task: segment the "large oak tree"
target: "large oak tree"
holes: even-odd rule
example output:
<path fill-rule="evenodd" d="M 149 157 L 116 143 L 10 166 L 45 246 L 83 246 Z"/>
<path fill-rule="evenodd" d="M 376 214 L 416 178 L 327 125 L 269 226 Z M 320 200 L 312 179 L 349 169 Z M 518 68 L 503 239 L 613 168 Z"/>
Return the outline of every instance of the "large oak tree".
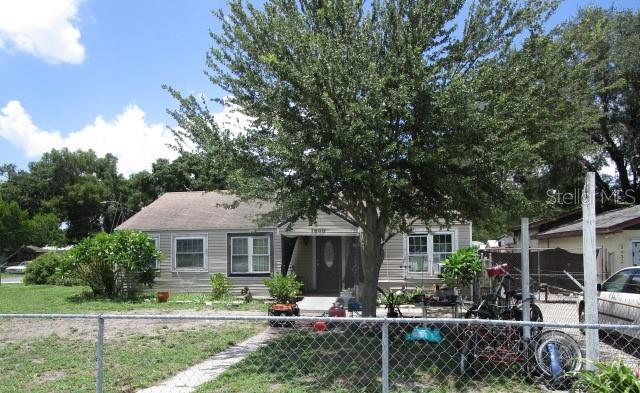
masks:
<path fill-rule="evenodd" d="M 234 136 L 218 127 L 206 103 L 168 88 L 181 105 L 172 112 L 178 123 L 175 133 L 181 141 L 190 143 L 226 177 L 230 188 L 243 199 L 261 198 L 275 202 L 276 209 L 263 221 L 315 219 L 317 211 L 330 211 L 348 218 L 361 229 L 364 280 L 361 284 L 365 315 L 375 315 L 376 289 L 386 241 L 395 234 L 409 231 L 415 220 L 448 222 L 471 219 L 494 209 L 500 200 L 522 201 L 518 175 L 536 169 L 540 149 L 528 144 L 529 133 L 492 114 L 491 93 L 483 90 L 483 70 L 506 55 L 516 36 L 538 32 L 555 3 L 550 1 L 477 0 L 467 9 L 462 0 L 360 0 L 269 0 L 260 8 L 238 0 L 230 2 L 229 13 L 216 12 L 222 33 L 211 33 L 214 43 L 207 60 L 209 79 L 230 94 L 228 100 L 254 120 L 244 133 Z M 465 23 L 457 30 L 454 21 L 466 11 Z"/>

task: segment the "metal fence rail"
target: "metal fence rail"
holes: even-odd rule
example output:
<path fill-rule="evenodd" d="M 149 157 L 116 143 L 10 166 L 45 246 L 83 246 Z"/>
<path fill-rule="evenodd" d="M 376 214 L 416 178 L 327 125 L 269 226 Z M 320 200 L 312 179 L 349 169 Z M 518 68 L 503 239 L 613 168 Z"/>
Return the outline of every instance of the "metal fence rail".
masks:
<path fill-rule="evenodd" d="M 583 330 L 596 328 L 601 337 L 600 362 L 616 362 L 636 373 L 640 365 L 640 354 L 632 339 L 640 337 L 640 324 L 592 325 L 572 323 L 440 318 L 361 318 L 283 317 L 229 315 L 145 315 L 105 314 L 0 314 L 0 334 L 4 324 L 11 323 L 16 331 L 40 323 L 52 326 L 75 320 L 73 330 L 78 338 L 95 342 L 95 391 L 183 392 L 269 390 L 399 392 L 424 391 L 473 391 L 485 388 L 494 391 L 536 390 L 540 388 L 589 390 L 580 376 L 583 366 L 594 359 L 585 359 Z M 151 341 L 165 356 L 183 358 L 185 350 L 169 339 L 178 333 L 188 338 L 179 344 L 189 347 L 189 337 L 200 346 L 207 346 L 207 333 L 219 334 L 223 341 L 219 347 L 212 348 L 204 358 L 170 372 L 154 374 L 156 366 L 145 346 Z M 126 354 L 128 340 L 123 345 L 120 322 L 139 327 L 148 322 L 165 333 L 159 334 L 154 330 L 128 338 L 143 343 Z M 146 357 L 145 363 L 127 367 L 129 358 Z M 234 333 L 235 341 L 226 343 L 222 332 Z M 527 341 L 522 333 L 525 326 L 531 331 L 531 339 Z M 249 333 L 239 337 L 237 333 L 246 327 Z M 59 385 L 51 385 L 46 391 L 57 391 Z M 83 333 L 79 328 L 94 326 Z M 12 391 L 30 390 L 25 386 Z M 0 345 L 0 360 L 5 348 Z M 0 335 L 0 344 L 8 340 Z M 61 370 L 65 364 L 56 364 Z"/>

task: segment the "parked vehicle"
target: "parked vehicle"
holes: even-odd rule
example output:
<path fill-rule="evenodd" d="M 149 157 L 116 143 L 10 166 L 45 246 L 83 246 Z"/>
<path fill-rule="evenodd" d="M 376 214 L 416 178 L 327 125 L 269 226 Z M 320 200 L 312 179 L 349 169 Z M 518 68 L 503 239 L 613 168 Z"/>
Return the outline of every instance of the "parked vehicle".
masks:
<path fill-rule="evenodd" d="M 5 273 L 14 274 L 24 274 L 27 266 L 31 261 L 23 261 L 18 264 L 13 266 L 10 266 L 5 269 Z"/>
<path fill-rule="evenodd" d="M 598 323 L 603 324 L 640 324 L 640 266 L 635 266 L 621 269 L 603 283 L 598 285 Z M 578 303 L 578 314 L 580 323 L 584 323 L 585 319 L 585 308 L 582 296 Z M 627 332 L 631 337 L 636 339 L 640 339 L 640 334 L 636 330 Z"/>

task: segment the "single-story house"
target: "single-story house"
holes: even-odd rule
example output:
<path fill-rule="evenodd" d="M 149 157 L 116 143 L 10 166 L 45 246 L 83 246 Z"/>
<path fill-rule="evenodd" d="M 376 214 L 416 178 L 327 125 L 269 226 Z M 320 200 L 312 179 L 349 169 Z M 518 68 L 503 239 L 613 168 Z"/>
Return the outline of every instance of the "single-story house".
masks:
<path fill-rule="evenodd" d="M 614 272 L 624 267 L 640 265 L 640 205 L 603 212 L 596 215 L 596 246 L 601 250 L 599 259 L 601 264 L 598 268 L 607 277 Z M 573 252 L 582 252 L 582 220 L 578 219 L 566 224 L 547 229 L 533 235 L 540 247 L 547 248 L 560 248 Z"/>
<path fill-rule="evenodd" d="M 538 233 L 544 232 L 550 229 L 574 222 L 582 217 L 582 213 L 581 209 L 575 209 L 553 217 L 533 220 L 529 222 L 529 235 L 530 239 L 529 243 L 529 247 L 533 249 L 544 248 L 544 244 L 540 243 L 538 238 L 536 237 Z M 517 248 L 521 248 L 522 244 L 521 233 L 521 228 L 519 225 L 511 229 L 513 230 L 513 242 L 515 243 L 512 247 Z"/>
<path fill-rule="evenodd" d="M 303 280 L 305 293 L 337 294 L 340 290 L 353 288 L 361 271 L 360 250 L 358 246 L 359 229 L 347 219 L 336 214 L 319 213 L 316 223 L 312 225 L 307 220 L 257 227 L 255 218 L 273 209 L 270 203 L 257 201 L 239 204 L 235 209 L 227 208 L 238 198 L 226 192 L 171 192 L 165 194 L 120 225 L 117 229 L 143 230 L 152 237 L 163 256 L 157 263 L 159 272 L 154 289 L 189 292 L 210 292 L 210 274 L 222 273 L 229 277 L 236 292 L 248 286 L 254 295 L 267 294 L 262 280 L 272 273 L 293 271 Z M 385 246 L 385 258 L 380 274 L 380 287 L 427 286 L 439 282 L 440 262 L 457 249 L 471 245 L 472 223 L 454 223 L 450 226 L 415 224 L 412 234 L 397 234 Z"/>

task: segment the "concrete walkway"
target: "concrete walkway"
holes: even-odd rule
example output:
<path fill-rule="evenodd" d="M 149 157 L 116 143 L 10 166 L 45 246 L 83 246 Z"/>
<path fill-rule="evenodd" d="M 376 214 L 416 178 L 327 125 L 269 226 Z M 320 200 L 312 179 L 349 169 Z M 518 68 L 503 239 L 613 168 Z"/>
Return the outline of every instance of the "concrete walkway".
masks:
<path fill-rule="evenodd" d="M 302 301 L 298 302 L 298 305 L 302 313 L 303 312 L 324 312 L 328 311 L 331 306 L 336 302 L 337 298 L 336 296 L 305 296 Z"/>
<path fill-rule="evenodd" d="M 274 329 L 268 329 L 192 367 L 181 372 L 158 385 L 138 391 L 138 393 L 188 393 L 192 392 L 199 386 L 216 378 L 232 366 L 241 361 L 250 354 L 266 344 L 278 334 Z"/>

